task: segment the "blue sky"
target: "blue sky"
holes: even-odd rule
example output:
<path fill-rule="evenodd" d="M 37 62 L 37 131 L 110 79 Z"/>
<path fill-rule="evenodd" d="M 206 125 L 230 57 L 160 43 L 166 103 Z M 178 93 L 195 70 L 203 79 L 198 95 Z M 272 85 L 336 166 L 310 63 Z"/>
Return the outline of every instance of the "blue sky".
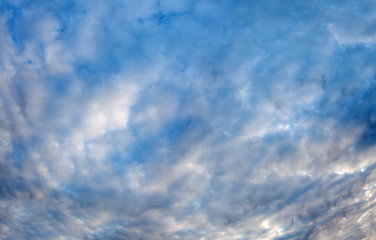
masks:
<path fill-rule="evenodd" d="M 0 5 L 0 239 L 164 239 L 244 240 L 249 239 L 370 239 L 376 235 L 376 129 L 376 4 L 375 0 L 343 1 L 311 0 L 307 1 L 173 0 L 90 0 L 1 0 Z"/>

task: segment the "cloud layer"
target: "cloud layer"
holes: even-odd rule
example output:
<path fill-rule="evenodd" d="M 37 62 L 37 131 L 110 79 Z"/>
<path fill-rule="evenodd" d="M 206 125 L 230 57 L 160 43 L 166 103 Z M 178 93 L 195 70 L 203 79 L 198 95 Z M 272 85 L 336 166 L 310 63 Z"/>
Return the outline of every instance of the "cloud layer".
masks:
<path fill-rule="evenodd" d="M 296 239 L 371 239 L 375 235 L 376 183 L 375 141 L 376 137 L 376 6 L 374 0 L 346 1 L 283 1 L 190 0 L 176 1 L 166 0 L 62 1 L 4 0 L 0 5 L 0 239 Z"/>

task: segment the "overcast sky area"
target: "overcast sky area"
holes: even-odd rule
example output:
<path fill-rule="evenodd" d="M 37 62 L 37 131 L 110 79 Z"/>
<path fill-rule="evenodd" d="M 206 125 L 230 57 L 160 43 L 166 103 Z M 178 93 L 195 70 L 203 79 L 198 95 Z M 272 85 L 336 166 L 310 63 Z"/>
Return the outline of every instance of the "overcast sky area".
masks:
<path fill-rule="evenodd" d="M 376 0 L 247 0 L 0 0 L 0 239 L 9 240 L 35 239 L 74 240 L 182 240 L 323 239 L 375 239 L 376 230 Z"/>

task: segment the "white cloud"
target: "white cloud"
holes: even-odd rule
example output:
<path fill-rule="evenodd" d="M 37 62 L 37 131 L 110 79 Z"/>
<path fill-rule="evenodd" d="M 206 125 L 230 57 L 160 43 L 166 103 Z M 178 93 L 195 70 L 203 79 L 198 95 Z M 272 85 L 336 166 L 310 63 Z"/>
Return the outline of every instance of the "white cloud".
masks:
<path fill-rule="evenodd" d="M 375 227 L 372 221 L 375 198 L 374 131 L 375 77 L 373 38 L 374 8 L 365 8 L 367 0 L 356 3 L 332 4 L 293 1 L 287 5 L 266 2 L 170 1 L 78 1 L 70 4 L 47 1 L 21 1 L 0 5 L 0 60 L 0 198 L 0 239 L 167 239 L 247 239 L 304 238 L 321 239 L 351 237 L 355 239 L 373 236 Z"/>
<path fill-rule="evenodd" d="M 85 115 L 83 118 L 82 128 L 84 132 L 85 138 L 90 139 L 97 137 L 104 134 L 108 131 L 112 131 L 125 129 L 127 126 L 129 115 L 130 107 L 132 106 L 136 93 L 136 87 L 131 85 L 125 86 L 116 86 L 116 89 L 110 90 L 108 93 L 106 90 L 104 94 L 100 93 L 95 97 L 89 101 Z"/>

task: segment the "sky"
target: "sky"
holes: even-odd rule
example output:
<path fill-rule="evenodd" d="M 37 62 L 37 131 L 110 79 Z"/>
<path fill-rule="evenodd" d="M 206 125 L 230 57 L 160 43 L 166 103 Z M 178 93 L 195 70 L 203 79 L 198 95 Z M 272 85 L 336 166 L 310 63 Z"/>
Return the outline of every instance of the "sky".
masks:
<path fill-rule="evenodd" d="M 285 0 L 141 0 L 0 0 L 0 239 L 109 240 L 152 240 L 199 239 L 203 240 L 374 239 L 376 231 L 376 0 Z"/>

